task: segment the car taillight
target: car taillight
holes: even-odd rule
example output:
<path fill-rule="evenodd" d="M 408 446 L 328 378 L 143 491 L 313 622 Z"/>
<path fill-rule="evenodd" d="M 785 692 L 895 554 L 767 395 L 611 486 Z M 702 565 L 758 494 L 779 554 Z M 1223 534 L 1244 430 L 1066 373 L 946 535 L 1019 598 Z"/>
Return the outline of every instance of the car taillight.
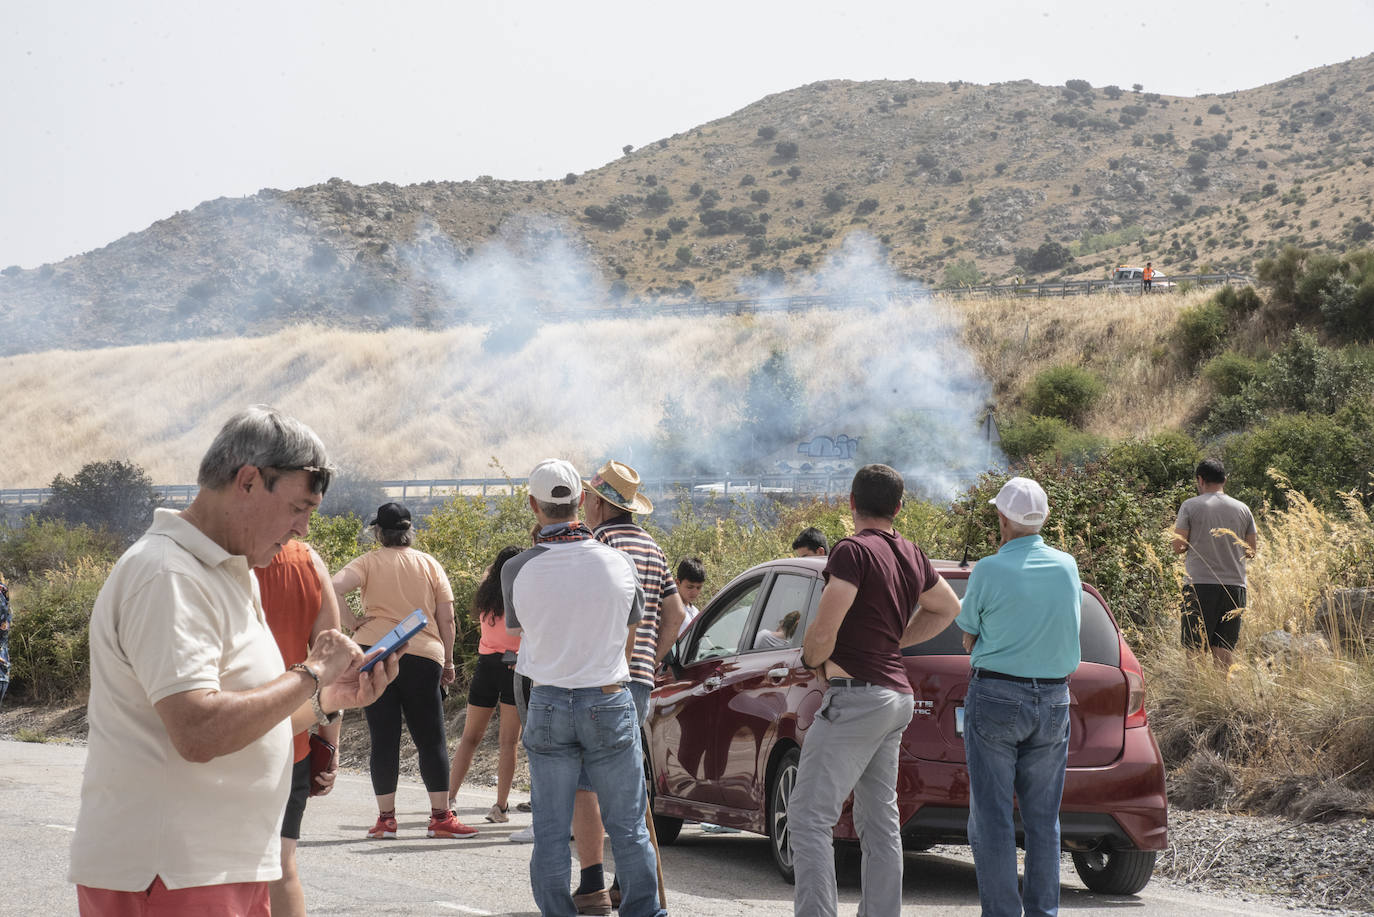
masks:
<path fill-rule="evenodd" d="M 1121 668 L 1127 680 L 1128 692 L 1125 721 L 1125 728 L 1141 727 L 1147 725 L 1147 718 L 1145 708 L 1145 691 L 1143 669 L 1124 639 L 1120 638 L 1121 654 Z"/>

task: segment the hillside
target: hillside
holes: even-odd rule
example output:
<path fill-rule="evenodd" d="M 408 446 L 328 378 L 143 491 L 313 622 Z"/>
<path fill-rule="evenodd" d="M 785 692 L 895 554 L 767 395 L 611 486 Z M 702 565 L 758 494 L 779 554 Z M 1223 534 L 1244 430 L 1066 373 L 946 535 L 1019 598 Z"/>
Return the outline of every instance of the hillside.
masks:
<path fill-rule="evenodd" d="M 11 266 L 0 273 L 0 354 L 266 332 L 303 321 L 361 330 L 500 322 L 518 310 L 566 311 L 618 302 L 632 309 L 651 296 L 723 298 L 753 290 L 834 288 L 845 279 L 817 280 L 817 273 L 855 230 L 876 238 L 898 280 L 934 285 L 1024 274 L 1100 276 L 1115 261 L 1152 259 L 1166 274 L 1208 269 L 1252 270 L 1257 259 L 1285 242 L 1338 250 L 1374 235 L 1374 55 L 1231 95 L 1179 98 L 1070 81 L 1065 85 L 823 81 L 762 99 L 741 111 L 627 153 L 599 169 L 560 180 L 356 185 L 337 179 L 307 188 L 210 201 L 92 252 L 27 272 Z"/>
<path fill-rule="evenodd" d="M 1150 298 L 1105 295 L 1083 299 L 912 303 L 868 311 L 817 310 L 795 315 L 600 320 L 547 324 L 519 347 L 487 348 L 484 327 L 363 332 L 302 326 L 259 337 L 53 352 L 0 358 L 0 411 L 10 432 L 0 487 L 39 487 L 92 461 L 127 458 L 144 468 L 157 483 L 190 483 L 204 447 L 230 411 L 264 400 L 306 419 L 330 446 L 347 479 L 517 476 L 554 451 L 588 468 L 612 454 L 629 459 L 647 475 L 812 467 L 823 471 L 827 459 L 799 454 L 798 440 L 846 436 L 860 441 L 855 460 L 900 461 L 916 486 L 936 496 L 951 494 L 950 469 L 984 470 L 1002 458 L 979 436 L 979 418 L 988 410 L 1000 417 L 1014 410 L 1028 379 L 1045 366 L 1083 362 L 1111 386 L 1084 426 L 1103 436 L 1142 435 L 1182 425 L 1200 396 L 1188 373 L 1158 355 L 1168 347 L 1176 313 L 1203 294 Z M 775 360 L 784 398 L 758 393 Z M 628 355 L 627 374 L 596 373 Z"/>

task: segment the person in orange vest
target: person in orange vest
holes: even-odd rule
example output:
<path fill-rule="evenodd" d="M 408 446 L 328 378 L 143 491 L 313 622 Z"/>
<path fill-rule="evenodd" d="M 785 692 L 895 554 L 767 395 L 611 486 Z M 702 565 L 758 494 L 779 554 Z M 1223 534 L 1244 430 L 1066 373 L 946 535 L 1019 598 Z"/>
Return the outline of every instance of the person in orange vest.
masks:
<path fill-rule="evenodd" d="M 1152 286 L 1152 280 L 1154 273 L 1151 262 L 1147 262 L 1142 273 L 1142 293 L 1150 293 Z"/>
<path fill-rule="evenodd" d="M 340 628 L 339 607 L 325 563 L 315 550 L 299 540 L 288 541 L 266 567 L 253 568 L 258 580 L 266 620 L 286 665 L 305 661 L 311 643 L 323 630 Z M 287 917 L 304 917 L 306 911 L 302 887 L 296 865 L 296 851 L 302 818 L 310 794 L 326 795 L 332 788 L 337 768 L 337 750 L 334 759 L 334 768 L 317 776 L 318 790 L 310 784 L 310 733 L 304 730 L 294 735 L 292 782 L 281 830 L 281 855 L 282 877 L 269 883 L 272 914 Z M 336 717 L 330 724 L 318 727 L 320 737 L 338 749 L 340 743 L 341 719 Z"/>

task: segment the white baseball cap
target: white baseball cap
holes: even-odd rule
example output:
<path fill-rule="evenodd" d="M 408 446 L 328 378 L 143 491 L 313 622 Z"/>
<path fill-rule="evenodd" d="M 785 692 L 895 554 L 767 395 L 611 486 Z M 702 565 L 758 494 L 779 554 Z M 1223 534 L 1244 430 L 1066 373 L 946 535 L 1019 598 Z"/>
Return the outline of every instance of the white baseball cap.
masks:
<path fill-rule="evenodd" d="M 528 486 L 529 494 L 541 503 L 560 505 L 577 504 L 583 491 L 583 482 L 575 467 L 568 461 L 560 459 L 546 459 L 537 464 L 529 474 Z"/>
<path fill-rule="evenodd" d="M 1029 527 L 1037 527 L 1043 524 L 1049 515 L 1048 498 L 1043 488 L 1034 480 L 1018 476 L 1008 480 L 994 499 L 988 501 L 1013 523 Z"/>

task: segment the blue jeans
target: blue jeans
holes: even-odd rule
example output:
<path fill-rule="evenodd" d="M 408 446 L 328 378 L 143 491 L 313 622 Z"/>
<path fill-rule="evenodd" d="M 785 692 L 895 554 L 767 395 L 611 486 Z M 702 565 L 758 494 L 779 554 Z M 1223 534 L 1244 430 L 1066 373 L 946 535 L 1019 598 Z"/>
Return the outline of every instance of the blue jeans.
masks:
<path fill-rule="evenodd" d="M 647 720 L 649 711 L 648 707 L 652 686 L 639 682 L 631 681 L 627 684 L 633 700 L 636 712 L 638 726 L 641 730 Z M 595 788 L 592 783 L 585 765 L 578 776 L 578 790 L 594 792 Z"/>
<path fill-rule="evenodd" d="M 1069 735 L 1069 692 L 1067 684 L 1030 684 L 977 676 L 970 680 L 965 703 L 965 742 L 970 784 L 969 840 L 974 856 L 983 917 L 1021 917 L 1023 906 L 1026 917 L 1053 917 L 1058 914 L 1060 879 L 1060 838 L 1059 809 L 1063 795 Z M 1023 891 L 1018 895 L 1013 793 L 1021 814 L 1024 832 L 1025 862 Z"/>
<path fill-rule="evenodd" d="M 531 884 L 537 906 L 544 917 L 577 917 L 570 889 L 571 857 L 568 841 L 579 774 L 584 765 L 599 798 L 603 822 L 609 835 L 622 891 L 621 914 L 625 917 L 667 917 L 659 906 L 655 856 L 645 821 L 646 802 L 636 709 L 628 689 L 605 695 L 601 688 L 568 689 L 536 685 L 529 694 L 523 741 L 528 754 L 535 840 L 530 866 Z"/>

